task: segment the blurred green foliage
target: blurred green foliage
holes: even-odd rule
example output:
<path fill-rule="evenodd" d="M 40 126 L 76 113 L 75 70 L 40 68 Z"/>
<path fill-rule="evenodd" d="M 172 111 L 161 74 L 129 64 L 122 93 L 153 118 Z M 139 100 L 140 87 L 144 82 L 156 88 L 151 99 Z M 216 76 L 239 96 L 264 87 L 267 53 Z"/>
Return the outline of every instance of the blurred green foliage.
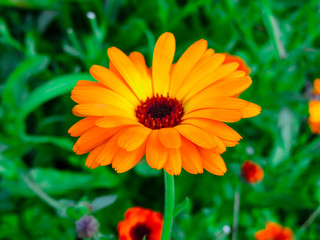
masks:
<path fill-rule="evenodd" d="M 116 228 L 126 209 L 133 206 L 141 206 L 159 211 L 163 209 L 163 178 L 161 172 L 150 169 L 144 161 L 127 173 L 117 174 L 109 167 L 100 167 L 91 171 L 84 166 L 85 156 L 77 156 L 71 151 L 74 140 L 68 136 L 67 129 L 79 119 L 70 114 L 74 104 L 70 99 L 70 91 L 77 81 L 83 79 L 92 79 L 87 70 L 94 64 L 108 66 L 107 47 L 116 46 L 127 52 L 140 51 L 145 55 L 150 67 L 154 42 L 160 34 L 166 31 L 174 32 L 177 42 L 176 59 L 194 41 L 204 37 L 216 52 L 227 52 L 243 57 L 252 69 L 253 84 L 241 97 L 261 105 L 263 111 L 258 117 L 231 124 L 244 138 L 238 146 L 227 151 L 223 156 L 229 170 L 223 178 L 206 173 L 194 176 L 184 172 L 175 178 L 177 206 L 172 239 L 231 239 L 231 234 L 223 234 L 223 225 L 232 226 L 235 194 L 241 186 L 238 239 L 252 239 L 255 232 L 263 228 L 267 219 L 291 227 L 297 239 L 316 240 L 320 235 L 320 221 L 318 216 L 307 228 L 301 227 L 320 204 L 320 137 L 311 134 L 306 120 L 308 115 L 308 100 L 305 94 L 307 85 L 320 75 L 320 1 L 285 0 L 271 1 L 200 0 L 196 1 L 170 0 L 140 1 L 136 0 L 66 0 L 62 1 L 6 0 L 0 2 L 0 90 L 1 94 L 0 117 L 0 239 L 76 239 L 75 221 L 85 214 L 94 213 L 100 223 L 100 239 L 116 239 Z M 265 176 L 262 182 L 254 186 L 242 183 L 239 174 L 241 164 L 248 159 L 258 162 L 264 168 Z"/>

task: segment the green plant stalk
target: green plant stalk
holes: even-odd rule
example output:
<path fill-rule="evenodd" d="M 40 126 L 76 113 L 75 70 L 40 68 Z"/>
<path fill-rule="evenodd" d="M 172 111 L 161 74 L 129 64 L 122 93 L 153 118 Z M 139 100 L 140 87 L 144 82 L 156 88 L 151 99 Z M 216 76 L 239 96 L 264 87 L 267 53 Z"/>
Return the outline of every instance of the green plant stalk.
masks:
<path fill-rule="evenodd" d="M 269 5 L 268 1 L 262 0 L 261 0 L 264 18 L 263 18 L 267 31 L 270 36 L 271 37 L 273 46 L 275 50 L 275 54 L 277 59 L 283 59 L 287 57 L 287 53 L 284 47 L 283 43 L 280 39 L 280 33 L 281 35 L 280 28 L 278 22 L 274 16 L 273 16 L 270 5 Z"/>
<path fill-rule="evenodd" d="M 91 26 L 91 28 L 97 41 L 97 42 L 101 43 L 103 41 L 103 37 L 101 33 L 101 31 L 98 25 L 96 16 L 95 15 L 93 12 L 89 12 L 88 11 L 87 16 L 89 20 L 89 22 Z"/>
<path fill-rule="evenodd" d="M 240 203 L 241 185 L 241 182 L 240 182 L 236 189 L 235 193 L 234 202 L 234 214 L 233 219 L 232 236 L 232 240 L 237 240 L 238 230 L 238 221 L 239 217 Z"/>
<path fill-rule="evenodd" d="M 56 200 L 52 198 L 41 189 L 28 175 L 24 173 L 20 173 L 22 179 L 29 188 L 32 191 L 40 198 L 49 205 L 56 209 L 57 211 L 61 211 L 63 208 Z"/>
<path fill-rule="evenodd" d="M 311 215 L 302 226 L 296 234 L 297 239 L 299 239 L 301 236 L 305 231 L 314 221 L 320 214 L 320 205 Z"/>
<path fill-rule="evenodd" d="M 171 231 L 173 222 L 174 204 L 174 180 L 173 176 L 164 171 L 165 189 L 165 199 L 164 216 L 164 220 L 162 232 L 161 240 L 169 240 L 171 235 Z"/>

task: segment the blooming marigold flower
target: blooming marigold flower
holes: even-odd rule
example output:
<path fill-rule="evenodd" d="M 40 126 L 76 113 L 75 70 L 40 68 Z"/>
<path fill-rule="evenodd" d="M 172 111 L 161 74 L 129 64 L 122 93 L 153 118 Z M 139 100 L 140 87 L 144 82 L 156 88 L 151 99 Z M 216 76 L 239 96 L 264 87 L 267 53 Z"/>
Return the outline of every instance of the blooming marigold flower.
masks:
<path fill-rule="evenodd" d="M 308 123 L 310 127 L 312 133 L 317 134 L 319 134 L 320 132 L 320 79 L 316 79 L 314 82 L 314 87 L 312 99 L 309 103 L 309 114 Z"/>
<path fill-rule="evenodd" d="M 269 222 L 268 224 L 267 222 L 266 228 L 255 233 L 255 239 L 258 240 L 293 240 L 293 234 L 290 228 L 286 227 L 282 227 L 282 226 L 278 224 L 273 222 Z"/>
<path fill-rule="evenodd" d="M 231 55 L 227 53 L 224 53 L 225 57 L 224 63 L 228 63 L 235 62 L 239 63 L 239 65 L 237 69 L 238 70 L 243 71 L 247 74 L 250 74 L 251 72 L 251 70 L 243 59 L 238 56 Z"/>
<path fill-rule="evenodd" d="M 147 240 L 160 240 L 161 236 L 163 223 L 163 219 L 162 214 L 149 209 L 145 209 L 140 207 L 134 207 L 127 210 L 125 214 L 125 220 L 118 223 L 118 228 L 119 240 L 142 240 L 144 236 Z"/>
<path fill-rule="evenodd" d="M 245 181 L 246 181 L 250 183 L 256 183 L 262 180 L 264 175 L 264 172 L 262 168 L 256 163 L 252 161 L 248 160 L 244 162 L 241 168 L 241 173 Z"/>
<path fill-rule="evenodd" d="M 207 41 L 201 39 L 190 46 L 175 64 L 172 63 L 175 51 L 175 39 L 173 33 L 163 33 L 156 42 L 153 57 L 153 66 L 149 69 L 142 54 L 134 52 L 128 56 L 116 47 L 112 47 L 107 50 L 110 61 L 109 69 L 104 67 L 95 65 L 90 68 L 90 73 L 99 82 L 79 81 L 72 91 L 71 98 L 78 103 L 73 109 L 73 113 L 78 116 L 85 117 L 69 129 L 70 136 L 80 136 L 73 149 L 78 154 L 84 154 L 90 152 L 86 161 L 86 166 L 93 168 L 110 164 L 119 173 L 127 171 L 136 165 L 144 155 L 151 168 L 163 169 L 171 175 L 179 175 L 182 168 L 193 174 L 202 173 L 204 169 L 216 175 L 223 175 L 226 171 L 226 166 L 220 155 L 229 147 L 237 145 L 241 137 L 238 133 L 223 122 L 234 122 L 258 115 L 261 109 L 258 105 L 233 97 L 248 88 L 251 84 L 251 78 L 243 71 L 237 70 L 240 64 L 236 62 L 224 63 L 225 55 L 214 53 L 214 49 L 207 49 Z"/>

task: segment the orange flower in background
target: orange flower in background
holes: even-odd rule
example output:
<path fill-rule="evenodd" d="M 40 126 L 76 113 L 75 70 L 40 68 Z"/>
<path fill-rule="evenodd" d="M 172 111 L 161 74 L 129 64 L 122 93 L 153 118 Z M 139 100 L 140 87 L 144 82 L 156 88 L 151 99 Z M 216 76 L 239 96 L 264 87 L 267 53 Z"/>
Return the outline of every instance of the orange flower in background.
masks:
<path fill-rule="evenodd" d="M 78 154 L 84 154 L 90 152 L 86 161 L 86 166 L 93 168 L 110 164 L 119 173 L 127 171 L 136 165 L 145 154 L 149 166 L 156 169 L 163 169 L 171 175 L 179 175 L 182 167 L 191 174 L 203 173 L 203 168 L 215 175 L 223 175 L 227 170 L 224 162 L 220 155 L 229 147 L 237 145 L 241 137 L 238 133 L 223 122 L 236 122 L 243 118 L 253 117 L 260 113 L 261 108 L 257 105 L 238 98 L 234 96 L 242 92 L 251 85 L 251 78 L 243 71 L 237 70 L 240 64 L 236 62 L 224 63 L 225 55 L 216 53 L 211 49 L 207 49 L 207 41 L 201 39 L 190 46 L 174 65 L 175 39 L 173 33 L 164 33 L 159 38 L 156 43 L 153 55 L 153 68 L 148 68 L 142 54 L 134 52 L 128 56 L 116 47 L 112 47 L 107 50 L 110 61 L 109 69 L 104 67 L 95 65 L 91 67 L 90 73 L 98 82 L 80 80 L 72 91 L 71 98 L 79 104 L 73 108 L 73 113 L 78 116 L 85 117 L 69 129 L 70 136 L 80 136 L 73 149 Z"/>
<path fill-rule="evenodd" d="M 314 100 L 311 100 L 309 103 L 309 114 L 308 123 L 310 127 L 312 133 L 317 134 L 319 134 L 320 132 L 320 79 L 316 79 L 314 82 L 314 86 L 313 95 Z"/>
<path fill-rule="evenodd" d="M 118 228 L 119 240 L 142 240 L 144 236 L 146 240 L 160 240 L 162 231 L 163 222 L 163 218 L 161 213 L 139 207 L 134 207 L 127 210 L 125 214 L 125 220 L 118 223 Z"/>
<path fill-rule="evenodd" d="M 315 79 L 314 82 L 314 88 L 313 93 L 317 95 L 320 95 L 320 79 Z"/>
<path fill-rule="evenodd" d="M 278 224 L 273 222 L 269 222 L 268 224 L 267 222 L 266 228 L 255 233 L 255 239 L 258 240 L 293 240 L 293 234 L 290 228 L 286 227 L 282 227 L 282 226 Z"/>
<path fill-rule="evenodd" d="M 241 168 L 241 173 L 244 180 L 250 183 L 256 183 L 262 180 L 264 175 L 264 172 L 262 168 L 256 163 L 252 161 L 248 160 L 244 162 Z"/>
<path fill-rule="evenodd" d="M 228 63 L 235 62 L 239 63 L 239 65 L 237 69 L 238 70 L 244 71 L 246 74 L 250 74 L 251 72 L 251 70 L 243 59 L 237 56 L 231 55 L 227 53 L 224 53 L 225 57 L 224 63 Z"/>

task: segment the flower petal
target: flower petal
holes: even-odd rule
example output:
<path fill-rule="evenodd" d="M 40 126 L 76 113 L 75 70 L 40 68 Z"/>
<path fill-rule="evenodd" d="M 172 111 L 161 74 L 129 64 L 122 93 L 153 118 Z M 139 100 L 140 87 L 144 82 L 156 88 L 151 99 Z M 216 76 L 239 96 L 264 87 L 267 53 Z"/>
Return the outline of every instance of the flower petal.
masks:
<path fill-rule="evenodd" d="M 179 99 L 183 99 L 192 89 L 197 88 L 197 84 L 198 85 L 206 79 L 211 79 L 217 68 L 223 63 L 225 56 L 222 54 L 214 54 L 213 56 L 204 58 L 199 61 L 190 73 L 189 73 L 184 82 L 186 84 L 183 84 L 175 96 Z"/>
<path fill-rule="evenodd" d="M 239 65 L 238 70 L 242 70 L 243 71 L 247 74 L 250 74 L 251 73 L 251 69 L 247 66 L 246 62 L 240 57 L 233 55 L 227 54 L 229 53 L 224 53 L 226 57 L 224 63 L 236 62 L 240 64 Z"/>
<path fill-rule="evenodd" d="M 320 95 L 320 79 L 315 79 L 314 82 L 314 94 L 316 94 Z"/>
<path fill-rule="evenodd" d="M 116 134 L 112 136 L 112 137 L 105 145 L 97 157 L 96 162 L 102 166 L 105 166 L 111 164 L 114 157 L 121 149 L 118 145 L 118 141 L 119 135 L 126 129 L 123 129 Z"/>
<path fill-rule="evenodd" d="M 310 101 L 309 104 L 309 113 L 310 115 L 309 120 L 312 122 L 320 122 L 320 101 Z"/>
<path fill-rule="evenodd" d="M 242 118 L 248 118 L 256 116 L 261 113 L 261 107 L 253 103 L 248 102 L 248 106 L 244 107 L 246 108 L 239 109 L 240 112 L 242 116 Z"/>
<path fill-rule="evenodd" d="M 100 165 L 96 163 L 96 160 L 98 156 L 102 150 L 104 148 L 105 144 L 101 144 L 101 145 L 95 148 L 91 151 L 90 152 L 86 160 L 85 165 L 86 166 L 91 168 L 92 170 L 92 166 L 98 166 Z"/>
<path fill-rule="evenodd" d="M 133 151 L 131 151 L 129 152 L 123 149 L 117 152 L 112 161 L 112 166 L 116 171 L 118 173 L 122 173 L 127 171 L 134 167 L 142 158 L 145 154 L 145 144 L 142 145 Z"/>
<path fill-rule="evenodd" d="M 83 154 L 89 151 L 105 142 L 112 136 L 122 128 L 102 129 L 104 128 L 94 127 L 93 128 L 89 130 L 82 135 L 80 137 L 75 144 L 73 148 L 74 151 L 78 154 Z"/>
<path fill-rule="evenodd" d="M 165 171 L 171 175 L 179 175 L 181 172 L 181 166 L 182 166 L 180 150 L 178 149 L 171 149 L 167 150 L 169 151 L 168 159 L 163 167 Z"/>
<path fill-rule="evenodd" d="M 163 128 L 159 129 L 158 135 L 161 143 L 167 148 L 176 148 L 174 149 L 180 148 L 181 144 L 181 138 L 179 132 L 174 128 Z"/>
<path fill-rule="evenodd" d="M 89 69 L 90 73 L 96 80 L 100 82 L 113 91 L 126 98 L 132 103 L 136 106 L 139 102 L 139 99 L 124 82 L 111 71 L 108 69 L 104 67 L 98 65 L 94 65 Z"/>
<path fill-rule="evenodd" d="M 187 124 L 191 124 L 200 128 L 202 128 L 221 138 L 231 141 L 238 141 L 243 138 L 237 133 L 237 132 L 227 125 L 221 122 L 203 118 L 188 118 L 190 119 L 186 119 L 183 123 Z"/>
<path fill-rule="evenodd" d="M 236 122 L 240 120 L 242 116 L 240 112 L 238 110 L 228 109 L 199 109 L 201 110 L 197 110 L 184 115 L 182 119 L 195 118 L 200 118 L 198 117 L 205 118 L 225 122 Z"/>
<path fill-rule="evenodd" d="M 151 168 L 161 169 L 166 162 L 168 158 L 168 149 L 162 145 L 158 136 L 158 134 L 159 130 L 152 130 L 147 141 L 146 150 L 146 158 L 147 162 Z"/>
<path fill-rule="evenodd" d="M 182 166 L 186 171 L 192 174 L 204 173 L 203 172 L 203 168 L 202 163 L 198 149 L 194 144 L 185 138 L 183 136 L 180 152 L 181 152 Z"/>
<path fill-rule="evenodd" d="M 223 175 L 226 173 L 227 169 L 225 164 L 221 156 L 213 151 L 206 149 L 199 148 L 199 152 L 202 160 L 203 167 L 209 172 L 215 175 Z"/>
<path fill-rule="evenodd" d="M 126 54 L 119 49 L 115 47 L 112 47 L 108 49 L 108 55 L 110 59 L 116 68 L 125 80 L 133 92 L 137 95 L 140 100 L 142 100 L 146 99 L 146 93 L 142 78 L 140 74 L 132 62 Z"/>
<path fill-rule="evenodd" d="M 185 124 L 175 126 L 179 133 L 192 142 L 197 145 L 204 148 L 211 149 L 217 147 L 216 141 L 212 134 L 209 132 L 205 130 L 192 125 Z"/>
<path fill-rule="evenodd" d="M 81 104 L 74 106 L 73 110 L 82 115 L 87 116 L 121 116 L 136 120 L 136 118 L 134 114 L 134 109 L 132 109 L 132 111 L 122 109 L 117 107 L 104 104 L 94 103 L 87 103 L 85 104 Z"/>
<path fill-rule="evenodd" d="M 223 143 L 226 147 L 233 147 L 239 144 L 239 142 L 237 141 L 232 141 L 221 138 L 219 138 Z"/>
<path fill-rule="evenodd" d="M 129 56 L 130 59 L 136 68 L 138 72 L 139 72 L 142 79 L 144 90 L 146 94 L 147 97 L 151 97 L 153 94 L 153 89 L 151 77 L 151 73 L 149 69 L 146 64 L 144 56 L 141 53 L 137 52 L 132 52 Z"/>
<path fill-rule="evenodd" d="M 250 103 L 246 101 L 238 98 L 232 97 L 214 97 L 205 95 L 200 93 L 196 96 L 184 104 L 184 108 L 186 113 L 188 113 L 194 110 L 201 109 L 209 108 L 222 109 L 241 109 L 247 107 Z"/>
<path fill-rule="evenodd" d="M 125 83 L 125 81 L 122 76 L 119 72 L 114 65 L 110 59 L 109 63 L 109 67 L 110 71 L 111 71 L 120 79 Z"/>
<path fill-rule="evenodd" d="M 80 136 L 84 133 L 90 129 L 95 126 L 95 121 L 96 121 L 101 117 L 87 117 L 83 119 L 82 119 L 72 126 L 68 131 L 68 132 L 72 137 L 76 137 Z"/>
<path fill-rule="evenodd" d="M 101 87 L 76 87 L 71 91 L 71 96 L 72 100 L 78 103 L 98 103 L 116 106 L 125 110 L 131 111 L 129 110 L 134 109 L 134 105 L 130 102 L 124 97 L 120 95 L 109 89 Z"/>
<path fill-rule="evenodd" d="M 76 84 L 75 88 L 76 87 L 105 87 L 104 85 L 99 82 L 84 80 L 79 80 Z"/>
<path fill-rule="evenodd" d="M 252 81 L 250 77 L 248 76 L 244 76 L 246 77 L 236 78 L 229 78 L 218 81 L 213 84 L 198 94 L 198 95 L 202 94 L 213 97 L 219 97 L 223 96 L 228 97 L 234 96 L 242 92 L 248 88 L 251 85 Z"/>
<path fill-rule="evenodd" d="M 190 90 L 185 97 L 185 101 L 186 101 L 198 93 L 202 90 L 213 84 L 215 82 L 233 72 L 236 70 L 239 64 L 237 63 L 230 63 L 226 64 L 223 64 L 220 66 L 214 71 L 212 75 L 207 75 L 199 82 L 192 88 Z"/>
<path fill-rule="evenodd" d="M 175 66 L 171 76 L 171 80 L 169 90 L 170 94 L 174 96 L 180 88 L 184 81 L 186 77 L 206 51 L 208 45 L 206 40 L 201 39 L 190 46 L 184 53 L 177 62 Z"/>
<path fill-rule="evenodd" d="M 101 117 L 95 122 L 95 126 L 96 125 L 103 128 L 107 128 L 123 126 L 135 126 L 133 125 L 143 126 L 136 120 L 131 119 L 133 118 L 128 118 L 120 116 L 110 116 L 106 117 Z"/>
<path fill-rule="evenodd" d="M 156 43 L 154 50 L 153 57 L 152 75 L 154 94 L 166 95 L 168 90 L 169 84 L 169 72 L 171 67 L 175 52 L 175 39 L 173 34 L 166 32 L 160 36 Z"/>
<path fill-rule="evenodd" d="M 136 149 L 142 145 L 146 140 L 150 134 L 152 130 L 143 126 L 132 126 L 134 127 L 129 127 L 124 131 L 119 134 L 118 142 L 118 146 L 126 150 L 127 151 L 132 151 Z"/>
<path fill-rule="evenodd" d="M 310 121 L 310 118 L 308 118 L 308 122 L 311 132 L 315 134 L 320 133 L 320 122 L 314 122 Z"/>
<path fill-rule="evenodd" d="M 204 58 L 209 57 L 214 55 L 215 51 L 211 48 L 209 48 L 209 50 L 208 48 L 202 58 Z"/>
<path fill-rule="evenodd" d="M 237 132 L 227 125 L 221 122 L 203 118 L 190 118 L 186 120 L 182 123 L 189 124 L 191 124 L 200 128 L 202 128 L 221 138 L 231 141 L 238 141 L 243 138 L 237 133 Z"/>

